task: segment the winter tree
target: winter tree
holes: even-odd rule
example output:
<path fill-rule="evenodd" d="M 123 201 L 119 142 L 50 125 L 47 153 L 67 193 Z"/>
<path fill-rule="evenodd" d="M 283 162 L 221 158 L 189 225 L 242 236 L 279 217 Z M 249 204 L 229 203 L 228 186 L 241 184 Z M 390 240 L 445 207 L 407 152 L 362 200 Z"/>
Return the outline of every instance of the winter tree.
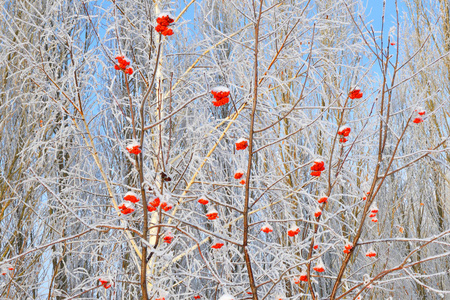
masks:
<path fill-rule="evenodd" d="M 450 226 L 449 222 L 450 196 L 449 108 L 450 22 L 448 2 L 439 0 L 419 0 L 396 4 L 394 16 L 384 11 L 385 3 L 377 3 L 372 9 L 383 10 L 380 28 L 372 22 L 366 2 L 355 0 L 220 1 L 216 0 L 167 1 L 21 1 L 1 0 L 0 124 L 2 149 L 0 163 L 0 299 L 314 299 L 443 299 L 450 296 Z"/>

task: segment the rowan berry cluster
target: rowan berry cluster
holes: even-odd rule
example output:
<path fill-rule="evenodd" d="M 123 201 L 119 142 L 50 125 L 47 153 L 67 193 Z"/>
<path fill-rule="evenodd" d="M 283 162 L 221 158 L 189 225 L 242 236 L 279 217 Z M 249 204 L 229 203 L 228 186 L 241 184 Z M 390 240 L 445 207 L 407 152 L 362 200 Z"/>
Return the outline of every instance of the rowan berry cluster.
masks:
<path fill-rule="evenodd" d="M 363 93 L 362 93 L 360 88 L 358 87 L 353 88 L 351 91 L 350 91 L 348 96 L 349 96 L 350 99 L 358 99 L 363 97 Z"/>
<path fill-rule="evenodd" d="M 417 113 L 417 117 L 414 118 L 413 122 L 417 124 L 422 123 L 423 121 L 422 116 L 425 115 L 426 111 L 421 108 L 419 108 L 414 111 Z"/>
<path fill-rule="evenodd" d="M 226 104 L 229 102 L 229 98 L 227 97 L 230 95 L 230 91 L 228 88 L 221 86 L 217 86 L 219 87 L 216 87 L 211 90 L 211 93 L 214 97 L 215 99 L 216 100 L 212 102 L 214 106 L 218 107 Z"/>
<path fill-rule="evenodd" d="M 126 149 L 130 154 L 134 154 L 137 155 L 141 153 L 140 144 L 136 142 L 135 142 L 128 144 L 126 148 Z"/>
<path fill-rule="evenodd" d="M 159 15 L 159 16 L 156 20 L 156 21 L 158 24 L 155 28 L 155 30 L 165 36 L 169 36 L 173 35 L 173 30 L 167 26 L 170 26 L 174 21 L 174 20 L 170 15 L 166 13 L 163 13 Z"/>
<path fill-rule="evenodd" d="M 344 248 L 346 248 L 342 251 L 347 254 L 351 252 L 350 251 L 353 247 L 353 243 L 352 243 L 347 240 L 345 245 Z"/>
<path fill-rule="evenodd" d="M 288 230 L 288 236 L 292 237 L 296 235 L 300 232 L 300 228 L 298 226 L 294 225 Z"/>
<path fill-rule="evenodd" d="M 125 72 L 127 74 L 131 75 L 133 74 L 133 70 L 130 66 L 131 63 L 130 60 L 123 55 L 120 55 L 115 58 L 118 62 L 114 67 L 116 70 L 121 70 Z"/>
<path fill-rule="evenodd" d="M 347 141 L 346 137 L 348 137 L 351 131 L 351 128 L 347 126 L 343 126 L 338 130 L 338 134 L 340 137 L 339 142 L 342 143 L 348 142 Z"/>
<path fill-rule="evenodd" d="M 317 177 L 321 175 L 321 172 L 325 170 L 324 163 L 324 161 L 318 159 L 314 161 L 314 165 L 312 166 L 311 167 L 312 172 L 311 173 L 312 176 L 316 176 Z"/>
<path fill-rule="evenodd" d="M 375 202 L 373 203 L 372 204 L 369 209 L 370 211 L 369 217 L 373 219 L 370 220 L 375 223 L 379 221 L 378 220 L 376 216 L 376 215 L 378 212 L 379 211 L 376 203 Z"/>
<path fill-rule="evenodd" d="M 320 257 L 317 261 L 316 266 L 313 267 L 313 268 L 315 271 L 321 273 L 319 272 L 324 272 L 325 270 L 325 268 L 323 262 L 321 258 Z"/>
<path fill-rule="evenodd" d="M 134 206 L 130 203 L 123 202 L 125 203 L 121 203 L 118 207 L 121 211 L 122 214 L 126 215 L 134 212 L 135 211 Z"/>
<path fill-rule="evenodd" d="M 107 289 L 111 287 L 111 284 L 108 279 L 100 278 L 99 280 L 102 285 L 105 289 Z"/>
<path fill-rule="evenodd" d="M 366 256 L 367 257 L 374 257 L 378 254 L 371 248 L 367 251 Z"/>
<path fill-rule="evenodd" d="M 272 225 L 271 227 L 269 224 L 265 224 L 267 225 L 262 226 L 261 231 L 265 233 L 269 233 L 273 231 Z"/>
<path fill-rule="evenodd" d="M 241 138 L 235 142 L 236 148 L 236 150 L 245 150 L 248 146 L 248 140 L 244 138 Z"/>

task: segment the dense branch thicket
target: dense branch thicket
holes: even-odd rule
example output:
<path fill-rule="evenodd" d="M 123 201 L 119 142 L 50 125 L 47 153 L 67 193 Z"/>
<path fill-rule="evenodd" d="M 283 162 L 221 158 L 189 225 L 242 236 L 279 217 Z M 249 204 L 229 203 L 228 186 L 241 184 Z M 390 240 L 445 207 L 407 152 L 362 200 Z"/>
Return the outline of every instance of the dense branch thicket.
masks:
<path fill-rule="evenodd" d="M 449 136 L 450 22 L 448 2 L 439 0 L 411 1 L 397 9 L 394 18 L 383 17 L 382 28 L 374 28 L 365 16 L 364 0 L 220 1 L 216 0 L 168 1 L 107 1 L 1 0 L 0 39 L 0 171 L 0 299 L 332 299 L 436 299 L 450 297 L 450 167 Z"/>

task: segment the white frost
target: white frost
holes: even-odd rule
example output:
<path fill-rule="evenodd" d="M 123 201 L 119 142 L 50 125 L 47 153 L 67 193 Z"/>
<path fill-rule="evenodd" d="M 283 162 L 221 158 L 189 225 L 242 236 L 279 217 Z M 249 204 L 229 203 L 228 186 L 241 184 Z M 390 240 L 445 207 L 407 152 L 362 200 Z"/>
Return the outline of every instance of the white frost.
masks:
<path fill-rule="evenodd" d="M 230 92 L 230 91 L 227 87 L 223 86 L 219 86 L 215 87 L 211 90 L 214 92 Z"/>
<path fill-rule="evenodd" d="M 218 299 L 221 300 L 235 300 L 235 298 L 229 294 L 225 294 L 223 295 Z"/>
<path fill-rule="evenodd" d="M 248 140 L 244 138 L 241 138 L 237 140 L 236 143 L 240 143 L 245 141 L 248 142 Z"/>
<path fill-rule="evenodd" d="M 131 191 L 130 191 L 125 194 L 125 198 L 127 196 L 133 196 L 137 198 L 139 198 L 137 194 Z"/>
<path fill-rule="evenodd" d="M 159 18 L 167 16 L 171 19 L 175 20 L 175 17 L 170 13 L 166 11 L 163 11 L 159 13 L 157 17 L 158 18 Z"/>

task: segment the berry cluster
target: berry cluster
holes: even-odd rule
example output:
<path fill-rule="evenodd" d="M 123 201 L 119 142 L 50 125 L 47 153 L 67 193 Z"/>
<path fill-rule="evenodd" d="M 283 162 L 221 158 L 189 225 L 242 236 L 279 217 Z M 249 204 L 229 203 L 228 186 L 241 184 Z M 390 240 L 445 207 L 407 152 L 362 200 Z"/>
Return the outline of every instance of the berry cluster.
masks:
<path fill-rule="evenodd" d="M 236 150 L 245 150 L 248 146 L 248 140 L 244 138 L 241 138 L 235 142 L 236 148 Z"/>
<path fill-rule="evenodd" d="M 241 169 L 238 169 L 235 173 L 234 178 L 237 180 L 242 179 L 239 183 L 243 185 L 247 184 L 246 183 L 246 180 L 242 178 L 244 174 L 245 174 L 245 171 Z M 241 141 L 245 139 L 241 139 L 239 143 L 237 142 L 236 141 L 236 146 L 237 150 L 241 150 L 246 148 L 248 144 L 247 140 L 243 141 Z"/>
<path fill-rule="evenodd" d="M 117 207 L 121 210 L 121 213 L 125 215 L 126 215 L 134 212 L 135 211 L 134 207 L 132 203 L 124 202 Z"/>
<path fill-rule="evenodd" d="M 322 204 L 323 203 L 327 203 L 328 197 L 326 196 L 321 196 L 323 197 L 319 198 L 318 203 Z"/>
<path fill-rule="evenodd" d="M 300 228 L 298 226 L 294 225 L 288 230 L 288 236 L 292 237 L 296 235 L 300 232 Z"/>
<path fill-rule="evenodd" d="M 100 278 L 99 280 L 101 284 L 102 284 L 105 289 L 107 289 L 111 287 L 111 285 L 108 279 Z"/>
<path fill-rule="evenodd" d="M 321 273 L 319 272 L 324 272 L 325 270 L 325 268 L 321 258 L 320 257 L 317 261 L 316 266 L 313 267 L 313 268 L 315 271 Z"/>
<path fill-rule="evenodd" d="M 162 210 L 166 211 L 166 212 L 173 208 L 173 206 L 170 201 L 166 201 L 166 200 L 161 201 L 159 197 L 155 197 L 152 201 L 151 200 L 147 206 L 148 211 L 151 212 L 156 211 L 158 207 L 159 206 L 160 206 Z"/>
<path fill-rule="evenodd" d="M 297 285 L 300 284 L 300 277 L 294 277 L 293 281 L 295 282 L 293 283 Z"/>
<path fill-rule="evenodd" d="M 126 149 L 130 154 L 134 154 L 137 155 L 141 153 L 140 144 L 136 142 L 135 142 L 128 144 L 126 148 Z"/>
<path fill-rule="evenodd" d="M 376 215 L 378 212 L 379 211 L 376 203 L 375 202 L 373 203 L 372 204 L 369 209 L 370 211 L 369 217 L 373 219 L 371 221 L 375 223 L 379 221 L 378 220 L 376 216 Z"/>
<path fill-rule="evenodd" d="M 214 106 L 218 107 L 226 104 L 229 102 L 229 98 L 227 97 L 230 95 L 230 91 L 228 88 L 221 86 L 217 86 L 219 87 L 216 87 L 211 90 L 211 93 L 214 97 L 215 99 L 216 100 L 212 102 Z"/>
<path fill-rule="evenodd" d="M 152 201 L 151 200 L 147 206 L 148 211 L 151 212 L 156 211 L 157 208 L 160 204 L 160 199 L 157 197 L 155 197 Z"/>
<path fill-rule="evenodd" d="M 205 205 L 209 203 L 209 200 L 205 198 L 207 197 L 200 197 L 198 200 L 198 201 L 200 204 Z"/>
<path fill-rule="evenodd" d="M 342 251 L 347 254 L 351 252 L 350 251 L 353 247 L 353 243 L 352 243 L 347 240 L 345 245 L 344 248 L 346 248 Z"/>
<path fill-rule="evenodd" d="M 298 278 L 299 281 L 307 282 L 308 280 L 307 272 L 303 270 L 300 274 L 300 276 Z"/>
<path fill-rule="evenodd" d="M 210 247 L 214 249 L 219 249 L 224 246 L 224 242 L 223 242 L 219 240 L 218 240 Z"/>
<path fill-rule="evenodd" d="M 239 180 L 237 179 L 241 179 L 244 174 L 245 171 L 241 169 L 240 169 L 236 170 L 236 171 L 234 175 L 234 179 Z"/>
<path fill-rule="evenodd" d="M 362 200 L 366 200 L 367 198 L 368 197 L 364 196 L 363 195 Z M 370 194 L 370 191 L 366 193 L 367 196 L 371 195 Z"/>
<path fill-rule="evenodd" d="M 116 70 L 121 70 L 125 72 L 127 74 L 132 75 L 133 73 L 133 69 L 130 67 L 129 66 L 131 62 L 130 61 L 130 60 L 123 55 L 120 55 L 115 58 L 118 62 L 114 67 Z"/>
<path fill-rule="evenodd" d="M 342 143 L 348 142 L 347 141 L 346 137 L 348 137 L 351 131 L 351 128 L 347 126 L 343 126 L 338 130 L 338 134 L 340 137 L 339 142 Z"/>
<path fill-rule="evenodd" d="M 126 193 L 123 199 L 128 202 L 124 202 L 119 205 L 118 207 L 121 211 L 121 213 L 126 215 L 134 212 L 134 207 L 132 203 L 137 203 L 138 201 L 139 203 L 139 199 L 138 195 L 131 191 L 130 191 Z M 132 202 L 131 203 L 127 203 L 130 202 Z"/>
<path fill-rule="evenodd" d="M 378 254 L 371 248 L 367 251 L 366 256 L 367 257 L 374 257 Z"/>
<path fill-rule="evenodd" d="M 311 176 L 315 176 L 317 177 L 321 175 L 321 172 L 325 170 L 324 163 L 324 161 L 318 159 L 314 161 L 314 165 L 312 166 L 311 167 L 312 173 L 311 171 Z"/>
<path fill-rule="evenodd" d="M 210 220 L 214 220 L 218 218 L 218 214 L 217 210 L 213 209 L 211 209 L 206 213 L 206 217 Z"/>
<path fill-rule="evenodd" d="M 418 116 L 414 118 L 413 122 L 417 124 L 422 123 L 423 121 L 422 116 L 425 115 L 426 111 L 421 108 L 419 108 L 415 110 L 417 112 Z"/>
<path fill-rule="evenodd" d="M 348 96 L 349 96 L 350 99 L 358 99 L 363 97 L 363 93 L 362 93 L 360 88 L 358 87 L 356 87 L 350 91 Z"/>
<path fill-rule="evenodd" d="M 166 211 L 166 212 L 173 208 L 173 205 L 168 201 L 162 201 L 160 205 L 162 210 Z"/>
<path fill-rule="evenodd" d="M 10 271 L 14 270 L 14 267 L 10 264 L 5 264 L 0 267 L 1 272 L 0 270 L 0 274 L 3 275 L 7 275 Z"/>
<path fill-rule="evenodd" d="M 321 209 L 317 207 L 314 213 L 314 217 L 317 218 L 318 218 L 322 215 L 322 211 Z"/>
<path fill-rule="evenodd" d="M 174 20 L 170 15 L 166 13 L 162 13 L 156 20 L 156 21 L 158 24 L 155 28 L 155 30 L 165 36 L 169 36 L 173 35 L 173 30 L 167 26 L 171 26 L 169 25 L 174 22 Z"/>
<path fill-rule="evenodd" d="M 263 226 L 262 225 L 261 231 L 265 233 L 269 233 L 273 231 L 273 229 L 271 225 L 267 224 Z"/>
<path fill-rule="evenodd" d="M 168 231 L 163 239 L 164 241 L 164 243 L 166 243 L 170 244 L 172 241 L 174 237 L 171 231 Z"/>
<path fill-rule="evenodd" d="M 126 193 L 124 197 L 124 200 L 127 201 L 134 203 L 135 203 L 139 202 L 139 197 L 134 192 L 130 191 Z"/>

